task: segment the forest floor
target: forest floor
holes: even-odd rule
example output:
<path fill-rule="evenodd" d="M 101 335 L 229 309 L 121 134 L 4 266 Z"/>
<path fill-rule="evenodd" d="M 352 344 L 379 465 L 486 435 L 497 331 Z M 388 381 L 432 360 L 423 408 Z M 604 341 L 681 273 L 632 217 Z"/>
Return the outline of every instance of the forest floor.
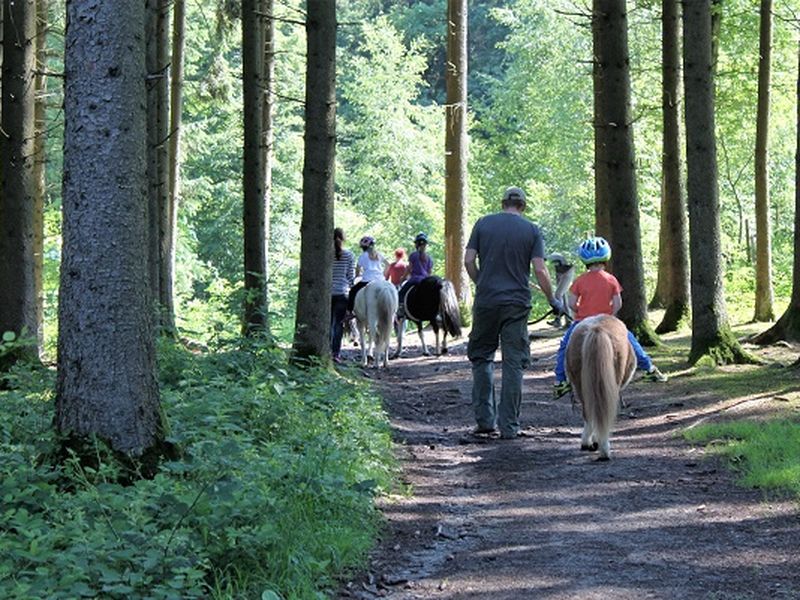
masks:
<path fill-rule="evenodd" d="M 525 373 L 521 418 L 524 436 L 513 440 L 477 439 L 469 433 L 474 426 L 470 401 L 471 373 L 464 340 L 458 340 L 444 357 L 422 357 L 419 346 L 407 347 L 405 357 L 391 362 L 388 370 L 365 370 L 385 399 L 408 493 L 389 496 L 380 501 L 388 525 L 366 572 L 344 585 L 337 598 L 448 599 L 638 600 L 646 598 L 667 599 L 748 600 L 800 598 L 800 508 L 796 500 L 740 486 L 719 458 L 684 440 L 680 432 L 696 423 L 741 416 L 766 416 L 798 410 L 796 401 L 758 393 L 734 398 L 718 396 L 699 386 L 686 366 L 667 369 L 671 381 L 659 384 L 636 379 L 623 394 L 626 402 L 612 437 L 612 461 L 595 462 L 596 454 L 578 451 L 582 421 L 567 397 L 552 400 L 552 369 L 560 331 L 543 324 L 532 330 L 532 365 Z M 800 391 L 798 371 L 780 368 L 775 374 Z M 785 364 L 796 359 L 798 349 L 773 347 L 764 353 L 784 352 Z M 415 341 L 416 333 L 405 336 L 409 343 Z"/>

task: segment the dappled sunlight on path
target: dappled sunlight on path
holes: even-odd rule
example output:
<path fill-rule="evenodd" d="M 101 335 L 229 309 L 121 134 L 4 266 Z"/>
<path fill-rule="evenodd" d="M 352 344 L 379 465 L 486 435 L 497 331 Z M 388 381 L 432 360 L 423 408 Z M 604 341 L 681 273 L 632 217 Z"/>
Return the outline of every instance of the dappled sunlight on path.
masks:
<path fill-rule="evenodd" d="M 374 555 L 368 574 L 349 583 L 339 597 L 409 599 L 443 598 L 508 599 L 731 599 L 800 598 L 800 519 L 797 504 L 735 485 L 732 475 L 702 450 L 686 443 L 679 434 L 685 427 L 743 405 L 766 410 L 774 398 L 756 395 L 732 399 L 716 398 L 686 374 L 661 385 L 636 380 L 625 393 L 626 404 L 612 438 L 613 459 L 607 463 L 594 462 L 595 454 L 579 452 L 581 421 L 567 398 L 551 401 L 552 367 L 558 332 L 544 330 L 532 345 L 534 361 L 526 373 L 522 415 L 524 437 L 509 441 L 471 438 L 470 371 L 462 341 L 445 357 L 421 357 L 409 348 L 409 357 L 395 361 L 376 382 L 386 399 L 410 493 L 389 496 L 380 503 L 388 521 L 387 535 Z"/>

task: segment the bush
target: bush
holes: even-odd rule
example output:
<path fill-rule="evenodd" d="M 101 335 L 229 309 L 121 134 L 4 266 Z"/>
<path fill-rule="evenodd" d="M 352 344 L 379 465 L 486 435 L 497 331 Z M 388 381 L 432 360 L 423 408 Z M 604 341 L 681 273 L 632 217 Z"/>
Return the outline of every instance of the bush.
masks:
<path fill-rule="evenodd" d="M 53 373 L 43 369 L 15 375 L 8 391 L 0 392 L 0 529 L 4 539 L 0 562 L 0 587 L 8 598 L 128 598 L 259 597 L 267 591 L 286 598 L 316 598 L 335 587 L 336 577 L 362 563 L 380 524 L 373 503 L 374 494 L 390 485 L 392 466 L 388 424 L 377 400 L 365 386 L 322 369 L 297 372 L 288 367 L 281 352 L 265 347 L 195 356 L 175 348 L 162 348 L 162 403 L 170 424 L 169 440 L 182 448 L 182 459 L 164 463 L 156 477 L 121 486 L 119 467 L 101 442 L 96 441 L 97 468 L 88 468 L 72 456 L 58 465 L 43 464 L 40 457 L 53 454 L 58 443 L 51 429 Z"/>

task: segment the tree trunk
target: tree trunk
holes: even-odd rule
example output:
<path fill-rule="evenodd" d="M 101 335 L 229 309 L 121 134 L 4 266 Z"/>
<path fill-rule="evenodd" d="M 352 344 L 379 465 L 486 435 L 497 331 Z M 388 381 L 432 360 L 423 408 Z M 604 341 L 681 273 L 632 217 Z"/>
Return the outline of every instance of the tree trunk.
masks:
<path fill-rule="evenodd" d="M 656 345 L 657 339 L 647 320 L 647 307 L 644 285 L 633 135 L 631 116 L 630 68 L 629 63 L 626 0 L 601 0 L 596 4 L 600 11 L 594 15 L 597 29 L 595 55 L 601 70 L 602 92 L 596 102 L 599 110 L 596 120 L 606 142 L 606 160 L 596 166 L 605 172 L 604 180 L 606 187 L 605 196 L 608 202 L 613 254 L 613 269 L 623 288 L 623 302 L 619 317 L 644 345 Z"/>
<path fill-rule="evenodd" d="M 796 92 L 796 120 L 797 124 L 795 164 L 795 195 L 793 264 L 792 281 L 792 291 L 789 305 L 783 314 L 773 326 L 753 338 L 752 341 L 758 344 L 770 344 L 780 340 L 784 340 L 792 342 L 800 342 L 800 42 L 798 48 L 798 76 Z"/>
<path fill-rule="evenodd" d="M 185 0 L 173 0 L 173 12 L 172 49 L 170 67 L 170 94 L 169 111 L 170 117 L 168 155 L 168 184 L 167 227 L 164 239 L 164 259 L 162 263 L 164 271 L 164 286 L 168 293 L 162 295 L 164 327 L 167 331 L 176 332 L 175 315 L 175 296 L 174 287 L 178 226 L 178 212 L 181 195 L 180 178 L 183 98 L 185 34 Z"/>
<path fill-rule="evenodd" d="M 43 284 L 44 222 L 44 207 L 47 193 L 46 184 L 46 125 L 47 67 L 48 0 L 36 0 L 36 64 L 35 87 L 34 122 L 35 127 L 33 176 L 35 189 L 34 196 L 33 253 L 37 320 L 39 327 L 37 334 L 37 343 L 41 349 L 43 342 L 44 305 Z"/>
<path fill-rule="evenodd" d="M 329 356 L 330 304 L 329 300 L 332 276 L 333 246 L 330 242 L 333 229 L 336 100 L 335 91 L 336 12 L 334 3 L 327 0 L 308 0 L 306 29 L 307 35 L 307 59 L 305 105 L 305 143 L 303 177 L 303 208 L 301 226 L 301 254 L 298 296 L 293 347 L 293 362 L 305 365 L 309 358 Z"/>
<path fill-rule="evenodd" d="M 265 197 L 266 189 L 263 141 L 264 110 L 262 100 L 265 89 L 264 77 L 265 41 L 265 18 L 261 0 L 242 0 L 243 101 L 244 129 L 243 174 L 244 210 L 243 214 L 244 240 L 245 299 L 243 333 L 249 335 L 263 331 L 266 322 L 265 301 L 266 267 L 266 206 Z"/>
<path fill-rule="evenodd" d="M 151 295 L 147 267 L 147 126 L 145 76 L 145 5 L 137 2 L 67 2 L 64 115 L 65 123 L 63 184 L 63 248 L 60 274 L 58 364 L 55 424 L 60 434 L 73 438 L 95 435 L 108 441 L 115 450 L 137 457 L 156 447 L 163 435 L 156 376 Z"/>
<path fill-rule="evenodd" d="M 688 231 L 682 168 L 682 152 L 680 118 L 680 0 L 662 0 L 662 90 L 663 132 L 662 195 L 659 246 L 659 272 L 656 296 L 666 310 L 662 320 L 656 329 L 659 334 L 675 331 L 689 312 Z"/>
<path fill-rule="evenodd" d="M 2 134 L 0 138 L 0 333 L 8 331 L 33 337 L 31 344 L 23 354 L 35 359 L 37 353 L 36 340 L 40 335 L 35 259 L 35 232 L 37 207 L 35 173 L 35 103 L 36 9 L 34 0 L 4 0 L 3 38 L 5 42 L 2 70 Z"/>
<path fill-rule="evenodd" d="M 264 50 L 263 69 L 264 67 L 262 98 L 263 123 L 262 130 L 262 147 L 264 171 L 264 241 L 265 251 L 264 274 L 264 308 L 265 322 L 264 326 L 267 333 L 270 329 L 270 276 L 269 259 L 270 255 L 272 176 L 274 149 L 274 138 L 275 84 L 275 33 L 274 0 L 262 0 L 266 17 L 264 28 Z"/>
<path fill-rule="evenodd" d="M 761 0 L 760 9 L 760 20 L 758 90 L 755 154 L 755 198 L 756 244 L 755 278 L 756 282 L 754 321 L 774 321 L 773 294 L 771 267 L 771 229 L 769 217 L 769 194 L 768 149 L 772 30 L 772 0 Z"/>
<path fill-rule="evenodd" d="M 687 188 L 690 236 L 692 319 L 692 338 L 689 362 L 694 363 L 707 354 L 718 364 L 747 361 L 751 358 L 744 353 L 729 327 L 722 285 L 717 157 L 716 152 L 711 26 L 711 0 L 696 0 L 684 5 L 684 72 L 687 149 Z"/>
<path fill-rule="evenodd" d="M 171 236 L 169 232 L 169 186 L 168 163 L 169 108 L 168 61 L 169 33 L 168 22 L 170 0 L 147 0 L 147 104 L 148 162 L 147 167 L 150 220 L 150 276 L 154 299 L 157 303 L 156 325 L 166 331 L 166 323 L 174 321 L 174 316 L 165 318 L 167 307 L 172 305 L 170 283 L 167 279 L 167 256 L 165 251 Z"/>
<path fill-rule="evenodd" d="M 594 0 L 592 9 L 593 63 L 592 75 L 593 83 L 593 107 L 595 194 L 595 233 L 606 238 L 613 245 L 609 208 L 608 191 L 608 153 L 606 136 L 608 128 L 601 121 L 602 104 L 604 96 L 604 67 L 600 57 L 601 45 L 600 35 L 605 22 L 602 0 Z"/>
<path fill-rule="evenodd" d="M 467 57 L 468 13 L 466 0 L 448 0 L 446 90 L 447 94 L 445 144 L 445 276 L 452 282 L 459 300 L 464 304 L 468 303 L 469 288 L 463 262 L 463 253 L 465 244 L 466 212 L 468 199 L 467 178 L 467 151 L 468 147 L 467 128 Z"/>

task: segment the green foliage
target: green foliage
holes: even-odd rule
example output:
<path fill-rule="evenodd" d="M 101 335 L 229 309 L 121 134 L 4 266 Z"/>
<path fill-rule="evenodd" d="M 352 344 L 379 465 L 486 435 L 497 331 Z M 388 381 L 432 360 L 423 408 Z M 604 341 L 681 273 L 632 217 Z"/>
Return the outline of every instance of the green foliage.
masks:
<path fill-rule="evenodd" d="M 433 106 L 422 106 L 418 103 L 425 63 L 416 45 L 405 47 L 399 34 L 384 17 L 362 26 L 352 51 L 343 57 L 339 82 L 342 104 L 339 137 L 337 180 L 341 202 L 337 218 L 354 241 L 364 234 L 374 235 L 386 256 L 397 246 L 409 247 L 417 232 L 427 231 L 435 243 L 430 246 L 437 265 L 443 264 L 443 223 L 441 218 L 444 180 L 440 128 L 443 109 Z"/>
<path fill-rule="evenodd" d="M 731 467 L 739 473 L 741 483 L 746 486 L 771 490 L 788 491 L 800 498 L 800 422 L 792 419 L 778 419 L 769 421 L 745 420 L 719 424 L 702 425 L 688 430 L 683 434 L 689 441 L 707 443 L 710 451 L 726 458 Z"/>
<path fill-rule="evenodd" d="M 51 430 L 53 372 L 16 369 L 10 390 L 0 393 L 0 487 L 3 551 L 0 555 L 0 587 L 7 598 L 167 598 L 316 597 L 335 586 L 335 576 L 362 563 L 380 522 L 373 507 L 373 495 L 392 484 L 389 430 L 378 401 L 362 383 L 351 382 L 324 370 L 293 371 L 275 346 L 246 342 L 251 345 L 216 354 L 196 355 L 165 345 L 161 348 L 162 396 L 171 431 L 169 441 L 180 446 L 182 458 L 164 463 L 154 478 L 121 485 L 119 467 L 100 443 L 96 443 L 97 465 L 89 468 L 70 456 L 62 464 L 46 464 L 41 457 L 55 454 L 58 443 Z"/>

